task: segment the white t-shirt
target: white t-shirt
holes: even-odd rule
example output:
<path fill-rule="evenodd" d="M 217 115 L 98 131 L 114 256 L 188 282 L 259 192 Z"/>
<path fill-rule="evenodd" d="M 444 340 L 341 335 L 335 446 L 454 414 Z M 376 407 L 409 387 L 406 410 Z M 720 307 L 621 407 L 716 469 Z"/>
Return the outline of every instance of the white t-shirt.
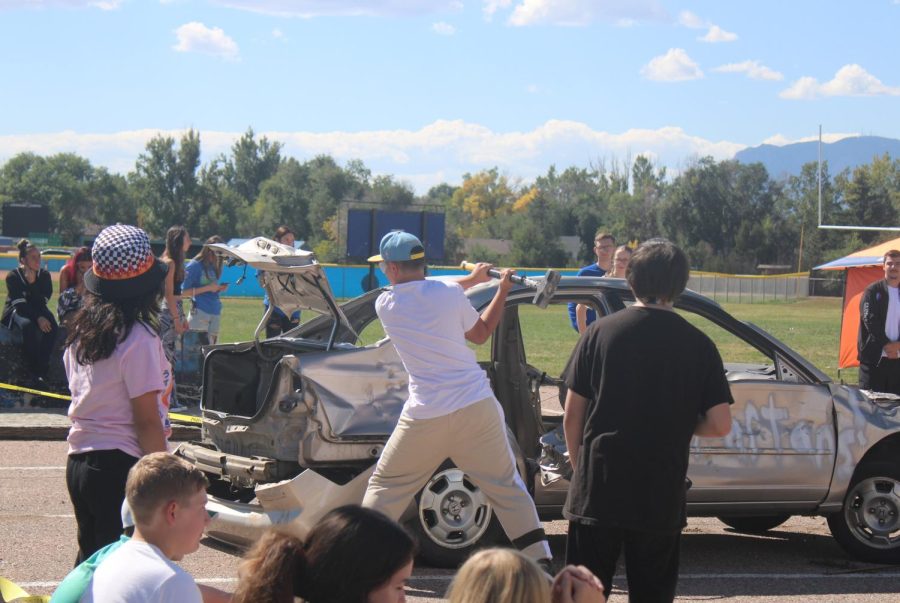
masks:
<path fill-rule="evenodd" d="M 87 589 L 81 599 L 81 603 L 202 603 L 202 597 L 198 588 L 192 577 L 162 553 L 157 547 L 146 542 L 132 539 L 121 546 L 99 565 Z"/>
<path fill-rule="evenodd" d="M 443 416 L 493 395 L 486 373 L 477 363 L 475 353 L 466 344 L 465 333 L 471 329 L 479 318 L 479 313 L 473 308 L 460 285 L 454 282 L 431 280 L 419 280 L 395 285 L 380 295 L 376 302 L 376 310 L 387 334 L 391 339 L 409 375 L 409 396 L 402 413 L 410 418 L 425 419 Z"/>
<path fill-rule="evenodd" d="M 885 334 L 888 339 L 893 342 L 900 340 L 900 296 L 898 296 L 898 288 L 889 286 L 887 288 L 889 296 L 885 327 Z M 884 351 L 881 356 L 885 356 Z"/>

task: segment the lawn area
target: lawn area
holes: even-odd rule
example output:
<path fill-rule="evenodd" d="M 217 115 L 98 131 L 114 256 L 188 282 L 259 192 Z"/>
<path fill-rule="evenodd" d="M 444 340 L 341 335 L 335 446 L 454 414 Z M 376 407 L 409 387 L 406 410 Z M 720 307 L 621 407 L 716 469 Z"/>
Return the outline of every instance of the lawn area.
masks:
<path fill-rule="evenodd" d="M 840 298 L 810 298 L 794 302 L 772 302 L 755 304 L 739 303 L 722 304 L 724 308 L 739 319 L 754 323 L 787 344 L 833 378 L 837 379 L 838 342 L 840 321 Z M 569 326 L 567 311 L 565 305 L 553 305 L 544 310 L 523 304 L 519 310 L 525 336 L 525 349 L 528 362 L 552 374 L 559 375 L 578 336 Z M 260 299 L 228 298 L 224 302 L 221 342 L 239 341 L 251 338 L 262 311 Z M 761 359 L 759 354 L 715 327 L 704 329 L 718 345 L 723 356 L 726 360 L 751 362 Z M 384 336 L 379 324 L 372 324 L 362 335 L 363 343 L 371 343 Z M 486 344 L 475 349 L 480 361 L 489 359 L 490 347 Z M 846 381 L 856 382 L 856 369 L 842 372 Z"/>
<path fill-rule="evenodd" d="M 810 298 L 794 302 L 740 303 L 723 304 L 724 308 L 739 319 L 751 322 L 769 332 L 805 357 L 834 379 L 838 379 L 837 363 L 840 320 L 840 298 Z M 559 375 L 578 337 L 569 325 L 566 305 L 553 305 L 543 310 L 523 304 L 519 310 L 525 336 L 525 351 L 529 363 L 553 375 Z M 250 340 L 263 311 L 261 298 L 225 298 L 220 339 L 221 343 Z M 759 354 L 716 327 L 709 328 L 699 325 L 713 338 L 726 360 L 751 362 L 761 359 Z M 371 343 L 384 336 L 377 322 L 362 332 L 362 343 Z M 475 349 L 480 361 L 489 358 L 490 346 L 486 344 Z M 845 381 L 855 383 L 857 378 L 856 368 L 841 373 Z M 0 279 L 0 293 L 6 298 L 5 283 Z M 50 301 L 55 313 L 56 298 Z M 306 312 L 303 318 L 312 317 L 314 313 Z"/>

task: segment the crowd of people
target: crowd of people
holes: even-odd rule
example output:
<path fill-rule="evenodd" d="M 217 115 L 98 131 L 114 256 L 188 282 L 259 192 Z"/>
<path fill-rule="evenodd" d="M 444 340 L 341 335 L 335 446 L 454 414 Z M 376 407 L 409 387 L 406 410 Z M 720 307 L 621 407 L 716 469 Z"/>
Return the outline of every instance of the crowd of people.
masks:
<path fill-rule="evenodd" d="M 492 302 L 479 314 L 466 299 L 464 289 L 489 280 L 490 264 L 477 264 L 472 272 L 455 280 L 426 280 L 425 248 L 417 237 L 399 230 L 386 234 L 373 258 L 391 284 L 376 301 L 376 311 L 409 375 L 409 397 L 377 463 L 361 505 L 332 510 L 304 539 L 271 530 L 247 552 L 234 594 L 200 586 L 174 562 L 197 549 L 207 522 L 205 475 L 168 452 L 168 412 L 174 408 L 175 339 L 192 325 L 218 337 L 221 311 L 221 262 L 208 246 L 222 241 L 212 236 L 190 263 L 184 260 L 192 241 L 185 227 L 168 229 L 164 254 L 157 258 L 143 229 L 120 224 L 104 228 L 90 249 L 79 249 L 62 270 L 59 319 L 67 327 L 63 361 L 72 397 L 66 481 L 77 524 L 76 568 L 56 593 L 54 601 L 281 601 L 390 603 L 404 600 L 404 588 L 412 572 L 416 543 L 396 521 L 443 460 L 450 458 L 487 495 L 512 546 L 473 554 L 454 579 L 447 596 L 455 603 L 605 601 L 619 556 L 624 549 L 631 602 L 672 601 L 677 581 L 680 533 L 684 526 L 688 448 L 691 436 L 723 436 L 729 431 L 731 397 L 722 362 L 713 342 L 673 311 L 673 303 L 686 286 L 689 270 L 686 255 L 670 242 L 656 238 L 632 250 L 602 231 L 595 238 L 596 263 L 581 270 L 584 275 L 627 279 L 636 301 L 631 307 L 598 319 L 594 308 L 570 307 L 572 326 L 582 334 L 565 370 L 566 395 L 563 424 L 573 475 L 564 514 L 569 521 L 565 568 L 551 578 L 552 556 L 542 524 L 512 458 L 503 411 L 469 344 L 487 342 L 501 319 L 514 270 L 503 270 Z M 41 267 L 40 249 L 24 240 L 19 246 L 20 267 L 7 275 L 8 298 L 2 321 L 22 330 L 26 359 L 36 381 L 42 379 L 58 325 L 47 304 L 52 295 L 51 275 Z M 300 319 L 269 307 L 267 334 L 291 329 Z M 275 239 L 293 247 L 294 233 L 282 226 Z M 184 297 L 193 301 L 188 315 L 183 308 Z"/>

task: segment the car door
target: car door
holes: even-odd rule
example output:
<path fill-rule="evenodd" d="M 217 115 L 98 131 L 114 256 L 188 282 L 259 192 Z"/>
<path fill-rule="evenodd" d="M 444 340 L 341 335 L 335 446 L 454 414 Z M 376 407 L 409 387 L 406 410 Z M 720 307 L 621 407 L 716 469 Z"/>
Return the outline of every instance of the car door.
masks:
<path fill-rule="evenodd" d="M 709 512 L 771 510 L 775 507 L 786 510 L 806 508 L 826 495 L 832 473 L 835 447 L 833 427 L 833 402 L 828 385 L 804 377 L 792 364 L 790 358 L 772 349 L 761 350 L 733 332 L 696 314 L 682 314 L 712 338 L 723 357 L 733 398 L 731 433 L 723 438 L 693 438 L 691 446 L 689 477 L 693 484 L 687 498 L 694 512 L 705 509 Z"/>

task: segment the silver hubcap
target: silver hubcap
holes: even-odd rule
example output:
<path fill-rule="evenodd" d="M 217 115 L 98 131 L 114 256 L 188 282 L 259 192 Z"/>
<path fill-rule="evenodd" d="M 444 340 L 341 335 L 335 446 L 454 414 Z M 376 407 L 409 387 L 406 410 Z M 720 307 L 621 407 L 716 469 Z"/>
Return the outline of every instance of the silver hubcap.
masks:
<path fill-rule="evenodd" d="M 855 537 L 869 546 L 881 549 L 890 549 L 900 545 L 900 483 L 892 478 L 874 477 L 862 481 L 854 487 L 848 497 L 848 503 L 845 510 L 845 516 L 849 527 Z"/>
<path fill-rule="evenodd" d="M 443 547 L 456 549 L 470 546 L 479 540 L 488 527 L 492 516 L 492 509 L 485 496 L 468 478 L 461 470 L 453 468 L 442 471 L 432 477 L 422 491 L 418 507 L 418 518 L 422 527 L 431 540 Z"/>

